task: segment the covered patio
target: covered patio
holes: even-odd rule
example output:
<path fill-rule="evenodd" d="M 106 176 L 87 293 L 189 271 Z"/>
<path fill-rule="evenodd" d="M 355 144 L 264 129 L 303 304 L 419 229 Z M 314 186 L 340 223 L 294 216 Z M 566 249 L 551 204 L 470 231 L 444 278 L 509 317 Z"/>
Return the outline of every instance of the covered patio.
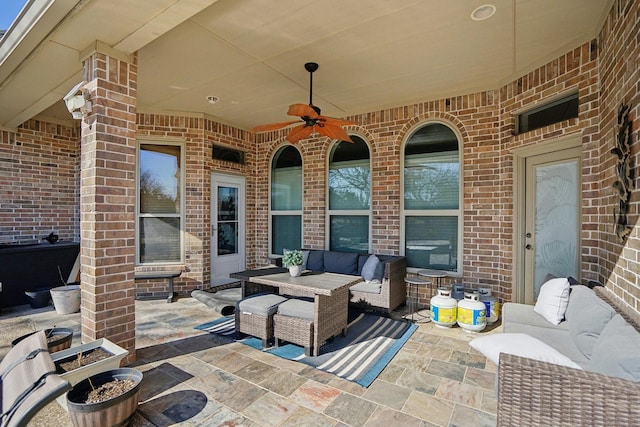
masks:
<path fill-rule="evenodd" d="M 229 274 L 272 264 L 288 247 L 405 256 L 409 276 L 426 267 L 444 272 L 443 286 L 488 287 L 500 302 L 533 303 L 545 275 L 575 276 L 583 284 L 604 284 L 630 309 L 640 313 L 638 209 L 638 113 L 640 109 L 640 4 L 637 0 L 495 1 L 491 3 L 426 0 L 376 3 L 363 8 L 361 2 L 270 2 L 266 0 L 166 0 L 136 4 L 122 0 L 29 1 L 0 41 L 0 245 L 39 241 L 54 232 L 61 241 L 80 242 L 81 312 L 73 318 L 83 343 L 105 337 L 130 351 L 127 363 L 154 367 L 187 359 L 195 380 L 218 370 L 252 383 L 247 389 L 253 400 L 274 390 L 237 374 L 244 366 L 207 366 L 213 359 L 200 345 L 237 353 L 248 365 L 266 361 L 236 343 L 218 348 L 211 335 L 194 332 L 191 325 L 217 315 L 190 297 L 192 290 L 206 290 L 230 283 Z M 447 336 L 424 324 L 372 390 L 356 390 L 347 384 L 331 384 L 345 404 L 361 398 L 384 420 L 463 425 L 495 423 L 495 403 L 486 386 L 494 373 L 466 344 L 467 336 Z M 313 102 L 325 115 L 356 123 L 343 126 L 352 144 L 316 132 L 292 145 L 287 127 L 262 133 L 250 132 L 255 126 L 297 119 L 286 115 L 288 105 L 310 101 L 313 86 Z M 414 380 L 400 380 L 407 369 L 439 377 L 440 407 L 415 390 Z M 623 164 L 615 152 L 622 111 L 627 111 L 631 149 Z M 450 363 L 457 356 L 462 375 L 451 383 L 429 366 Z M 318 425 L 376 425 L 371 419 L 346 420 L 337 412 L 325 419 L 327 406 Z M 0 322 L 48 323 L 47 313 L 24 313 Z M 258 420 L 220 400 L 222 412 L 250 425 Z M 176 300 L 167 305 L 167 280 L 153 278 L 174 271 Z M 148 348 L 163 345 L 172 354 L 151 361 Z M 329 381 L 278 366 L 301 381 Z M 408 398 L 401 403 L 379 398 L 397 389 Z M 542 187 L 539 177 L 552 169 L 556 186 Z M 571 209 L 540 219 L 545 206 L 559 207 Z M 312 81 L 303 64 L 312 61 L 320 65 Z M 169 341 L 187 340 L 188 350 L 174 352 L 179 345 L 164 342 L 164 333 Z M 406 408 L 426 405 L 442 418 Z M 432 294 L 421 287 L 417 302 L 427 304 Z M 484 365 L 476 372 L 465 366 L 467 358 Z M 418 367 L 409 354 L 430 359 Z M 474 404 L 459 401 L 470 389 Z M 209 389 L 207 398 L 216 401 L 215 390 Z"/>
<path fill-rule="evenodd" d="M 393 424 L 418 427 L 426 424 L 467 426 L 496 425 L 495 366 L 468 346 L 471 335 L 459 329 L 447 330 L 436 328 L 430 323 L 422 324 L 378 378 L 367 388 L 300 363 L 283 359 L 231 340 L 192 329 L 205 320 L 212 320 L 220 316 L 192 298 L 179 298 L 172 305 L 160 300 L 136 302 L 136 329 L 137 361 L 131 365 L 143 371 L 145 378 L 138 411 L 131 426 L 195 425 L 210 426 L 224 425 L 243 426 L 334 426 L 341 425 L 364 426 L 383 426 Z M 80 314 L 59 316 L 51 307 L 35 311 L 24 307 L 20 311 L 0 313 L 0 358 L 9 350 L 10 338 L 35 329 L 41 329 L 55 324 L 76 329 L 74 345 L 79 343 Z M 71 426 L 70 418 L 56 401 L 37 413 L 30 426 Z M 393 314 L 401 317 L 402 310 Z"/>

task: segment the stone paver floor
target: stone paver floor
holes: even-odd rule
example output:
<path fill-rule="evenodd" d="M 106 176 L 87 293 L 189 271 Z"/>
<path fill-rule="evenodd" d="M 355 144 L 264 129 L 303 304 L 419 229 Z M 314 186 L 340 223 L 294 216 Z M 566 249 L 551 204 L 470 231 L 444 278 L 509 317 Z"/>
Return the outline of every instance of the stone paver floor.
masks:
<path fill-rule="evenodd" d="M 145 373 L 139 408 L 132 426 L 168 426 L 172 425 L 199 426 L 395 426 L 495 426 L 497 401 L 494 392 L 496 366 L 467 345 L 475 335 L 456 327 L 449 329 L 436 328 L 432 323 L 419 323 L 419 328 L 370 387 L 366 388 L 296 362 L 285 360 L 235 342 L 193 329 L 197 325 L 221 316 L 194 298 L 181 298 L 168 305 L 164 300 L 136 301 L 136 320 L 137 362 L 131 364 Z M 0 358 L 6 354 L 13 339 L 28 332 L 53 326 L 76 329 L 73 345 L 79 345 L 79 314 L 58 315 L 53 308 L 35 309 L 26 306 L 0 311 Z M 30 426 L 71 426 L 66 412 L 54 401 L 31 421 Z M 403 311 L 393 313 L 393 317 L 403 317 Z"/>

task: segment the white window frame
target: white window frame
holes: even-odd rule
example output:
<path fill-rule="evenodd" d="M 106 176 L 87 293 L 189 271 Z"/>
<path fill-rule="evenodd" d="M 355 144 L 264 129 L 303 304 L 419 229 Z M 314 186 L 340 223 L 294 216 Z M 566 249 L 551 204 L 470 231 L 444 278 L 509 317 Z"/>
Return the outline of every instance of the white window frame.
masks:
<path fill-rule="evenodd" d="M 301 227 L 300 232 L 301 240 L 300 244 L 302 248 L 304 244 L 304 218 L 303 214 L 304 206 L 304 160 L 302 154 L 298 148 L 292 145 L 283 144 L 277 147 L 273 152 L 269 161 L 268 200 L 269 211 L 268 222 L 268 238 L 269 258 L 277 258 L 282 256 L 282 254 L 275 254 L 273 250 L 273 243 L 272 239 L 273 227 L 273 216 L 300 216 Z M 279 151 L 290 146 L 299 152 L 302 164 L 301 167 L 302 171 L 301 178 L 301 197 L 302 197 L 300 210 L 272 210 L 272 180 L 273 162 L 276 155 Z"/>
<path fill-rule="evenodd" d="M 326 157 L 326 205 L 325 228 L 325 249 L 330 251 L 331 237 L 331 216 L 368 216 L 368 244 L 367 253 L 372 253 L 372 214 L 373 194 L 372 190 L 373 186 L 372 171 L 373 173 L 372 162 L 372 152 L 370 143 L 363 136 L 356 134 L 349 134 L 352 136 L 356 136 L 364 141 L 367 147 L 369 155 L 369 209 L 355 210 L 336 210 L 330 209 L 330 191 L 329 176 L 331 160 L 331 155 L 335 147 L 340 141 L 337 140 L 332 143 Z"/>
<path fill-rule="evenodd" d="M 167 265 L 177 265 L 184 264 L 185 254 L 184 240 L 186 199 L 186 143 L 182 140 L 158 139 L 139 139 L 136 145 L 136 182 L 135 205 L 135 266 L 142 266 Z M 180 186 L 181 197 L 180 204 L 180 213 L 174 214 L 164 214 L 160 215 L 140 213 L 140 174 L 140 153 L 141 145 L 157 145 L 178 146 L 180 149 Z M 140 262 L 140 235 L 140 231 L 139 227 L 140 219 L 147 217 L 176 217 L 180 219 L 180 259 L 176 261 Z"/>
<path fill-rule="evenodd" d="M 406 256 L 406 221 L 407 217 L 428 217 L 455 216 L 458 218 L 457 225 L 457 262 L 456 271 L 448 271 L 447 274 L 454 277 L 462 277 L 463 273 L 464 211 L 463 199 L 464 185 L 463 139 L 459 131 L 453 124 L 446 121 L 434 120 L 428 120 L 415 125 L 407 134 L 402 144 L 400 159 L 400 179 L 401 183 L 400 196 L 400 254 Z M 448 127 L 456 136 L 458 143 L 459 177 L 459 194 L 458 209 L 428 210 L 405 210 L 405 180 L 404 175 L 406 146 L 413 135 L 419 130 L 433 124 L 439 124 Z M 408 272 L 414 273 L 425 268 L 413 267 L 407 267 Z"/>

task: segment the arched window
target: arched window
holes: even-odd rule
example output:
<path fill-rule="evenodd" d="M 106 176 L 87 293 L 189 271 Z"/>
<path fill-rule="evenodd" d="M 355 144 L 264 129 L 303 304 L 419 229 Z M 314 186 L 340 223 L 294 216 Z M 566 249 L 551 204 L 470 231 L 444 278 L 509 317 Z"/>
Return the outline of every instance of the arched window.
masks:
<path fill-rule="evenodd" d="M 404 196 L 403 201 L 404 251 L 409 267 L 424 269 L 433 269 L 457 272 L 462 272 L 458 262 L 461 258 L 461 249 L 458 244 L 461 227 L 460 195 L 461 179 L 459 144 L 458 138 L 451 128 L 441 123 L 430 123 L 420 128 L 410 136 L 404 148 Z"/>
<path fill-rule="evenodd" d="M 271 254 L 283 254 L 283 249 L 297 249 L 302 247 L 302 158 L 297 149 L 289 145 L 279 149 L 273 158 L 271 168 L 271 201 L 270 206 L 271 242 Z"/>
<path fill-rule="evenodd" d="M 366 142 L 358 136 L 351 136 L 353 143 L 342 141 L 335 142 L 329 156 L 329 166 L 328 189 L 329 196 L 328 211 L 328 241 L 330 250 L 367 253 L 371 250 L 370 230 L 371 173 L 369 148 Z"/>

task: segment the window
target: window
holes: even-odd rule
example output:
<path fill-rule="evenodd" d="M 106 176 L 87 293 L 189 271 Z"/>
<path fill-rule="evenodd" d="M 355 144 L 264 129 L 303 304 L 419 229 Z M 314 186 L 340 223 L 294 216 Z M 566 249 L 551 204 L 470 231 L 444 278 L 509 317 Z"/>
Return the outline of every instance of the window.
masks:
<path fill-rule="evenodd" d="M 459 231 L 461 227 L 460 194 L 461 178 L 458 137 L 446 124 L 432 123 L 420 128 L 410 136 L 405 146 L 404 159 L 404 194 L 403 203 L 404 251 L 409 267 L 424 269 L 433 269 L 459 272 L 458 261 L 461 249 L 458 244 Z"/>
<path fill-rule="evenodd" d="M 271 223 L 271 254 L 283 254 L 284 249 L 296 249 L 302 247 L 302 159 L 297 149 L 292 146 L 285 146 L 277 151 L 272 161 L 271 172 L 271 205 L 270 209 Z"/>
<path fill-rule="evenodd" d="M 545 104 L 541 106 L 519 114 L 517 118 L 517 134 L 523 133 L 569 119 L 578 117 L 579 98 L 577 93 L 575 93 Z"/>
<path fill-rule="evenodd" d="M 370 251 L 369 227 L 370 223 L 370 201 L 371 185 L 369 148 L 365 141 L 356 136 L 351 136 L 353 143 L 342 141 L 335 143 L 330 153 L 328 187 L 329 197 L 328 216 L 329 250 L 366 253 Z"/>
<path fill-rule="evenodd" d="M 138 164 L 137 237 L 137 264 L 160 263 L 178 263 L 183 261 L 182 239 L 183 217 L 184 171 L 181 145 L 173 144 L 169 145 L 146 143 L 140 143 L 138 153 Z"/>
<path fill-rule="evenodd" d="M 245 152 L 227 147 L 219 145 L 213 144 L 212 153 L 212 158 L 218 160 L 231 162 L 244 165 L 246 156 L 245 157 Z"/>

